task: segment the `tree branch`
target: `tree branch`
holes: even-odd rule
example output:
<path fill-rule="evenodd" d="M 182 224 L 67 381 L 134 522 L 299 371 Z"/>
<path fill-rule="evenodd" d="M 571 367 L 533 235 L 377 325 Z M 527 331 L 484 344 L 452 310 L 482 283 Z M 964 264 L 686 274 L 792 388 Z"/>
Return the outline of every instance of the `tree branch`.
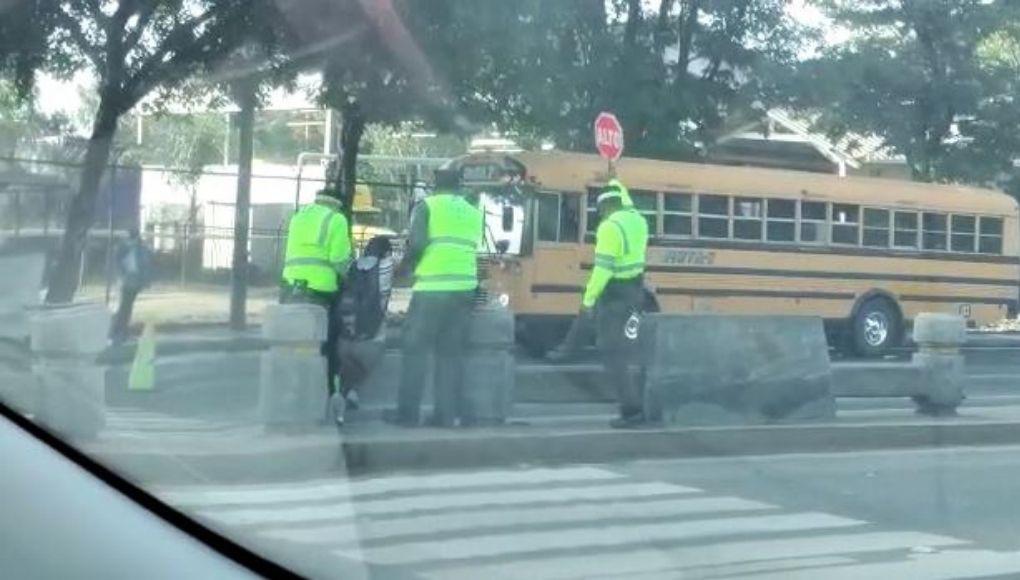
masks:
<path fill-rule="evenodd" d="M 71 38 L 78 46 L 81 51 L 90 61 L 101 74 L 103 71 L 103 59 L 101 49 L 90 41 L 85 34 L 80 24 L 74 17 L 67 13 L 63 9 L 59 8 L 55 11 L 56 18 L 63 29 L 69 34 Z"/>
<path fill-rule="evenodd" d="M 138 20 L 134 28 L 126 37 L 124 41 L 125 52 L 129 52 L 135 48 L 138 43 L 148 24 L 155 12 L 156 6 L 156 2 L 148 2 L 139 14 Z"/>
<path fill-rule="evenodd" d="M 664 50 L 666 41 L 666 37 L 669 27 L 669 14 L 676 0 L 660 0 L 660 3 L 655 34 L 655 53 L 660 59 Z"/>
<path fill-rule="evenodd" d="M 627 0 L 628 10 L 628 14 L 624 32 L 624 48 L 626 52 L 632 49 L 636 41 L 637 31 L 641 21 L 642 12 L 641 11 L 641 0 Z"/>
<path fill-rule="evenodd" d="M 701 0 L 688 0 L 684 5 L 681 15 L 679 48 L 678 53 L 678 76 L 682 78 L 686 73 L 688 65 L 690 61 L 690 53 L 694 35 L 698 24 L 697 17 L 701 4 Z"/>
<path fill-rule="evenodd" d="M 160 76 L 157 72 L 161 70 L 172 69 L 176 66 L 173 61 L 179 61 L 178 49 L 189 48 L 193 50 L 199 45 L 207 45 L 209 40 L 209 34 L 205 35 L 203 42 L 197 42 L 189 47 L 186 43 L 182 43 L 180 39 L 194 40 L 193 33 L 200 26 L 211 20 L 215 16 L 214 11 L 210 10 L 198 17 L 175 27 L 166 37 L 162 44 L 145 60 L 127 84 L 124 90 L 130 99 L 140 99 L 152 89 L 151 77 Z M 176 53 L 167 61 L 163 61 L 171 52 Z"/>

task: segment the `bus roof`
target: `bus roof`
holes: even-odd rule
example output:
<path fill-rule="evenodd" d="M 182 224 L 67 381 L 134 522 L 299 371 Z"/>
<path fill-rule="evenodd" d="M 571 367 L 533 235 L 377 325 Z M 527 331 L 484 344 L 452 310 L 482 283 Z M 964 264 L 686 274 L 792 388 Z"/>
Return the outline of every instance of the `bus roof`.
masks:
<path fill-rule="evenodd" d="M 839 177 L 829 174 L 758 168 L 663 161 L 633 158 L 623 158 L 616 163 L 616 174 L 630 189 L 701 192 L 735 195 L 764 196 L 797 199 L 811 199 L 867 205 L 939 209 L 971 213 L 989 213 L 1016 216 L 1018 206 L 1015 199 L 999 191 L 962 185 L 948 185 L 863 177 Z M 577 191 L 579 187 L 602 183 L 608 178 L 606 161 L 596 155 L 564 152 L 525 152 L 510 156 L 525 166 L 529 180 L 533 179 L 542 187 L 564 191 Z"/>

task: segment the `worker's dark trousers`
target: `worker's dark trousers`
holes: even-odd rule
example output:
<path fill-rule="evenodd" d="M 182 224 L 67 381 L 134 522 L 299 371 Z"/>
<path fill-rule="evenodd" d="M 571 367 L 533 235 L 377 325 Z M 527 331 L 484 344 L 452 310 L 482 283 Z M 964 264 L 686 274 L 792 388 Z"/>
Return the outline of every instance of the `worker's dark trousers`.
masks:
<path fill-rule="evenodd" d="M 135 301 L 141 289 L 136 287 L 128 286 L 122 286 L 118 309 L 113 318 L 109 335 L 114 342 L 119 342 L 124 341 L 127 337 L 130 321 Z"/>
<path fill-rule="evenodd" d="M 434 391 L 434 424 L 441 426 L 453 426 L 459 416 L 463 425 L 474 422 L 474 414 L 464 395 L 464 359 L 467 346 L 470 319 L 475 291 L 429 292 L 413 292 L 403 335 L 403 364 L 397 404 L 399 422 L 416 426 L 420 421 L 420 407 L 426 381 L 429 354 L 433 354 L 435 359 L 433 379 Z"/>
<path fill-rule="evenodd" d="M 640 278 L 632 281 L 611 281 L 606 287 L 595 308 L 597 331 L 597 342 L 604 368 L 605 378 L 617 392 L 621 417 L 632 417 L 641 415 L 643 411 L 642 391 L 643 387 L 642 381 L 635 381 L 630 371 L 633 364 L 638 362 L 637 338 L 628 338 L 625 329 L 628 320 L 633 314 L 641 312 L 643 298 L 643 286 Z"/>

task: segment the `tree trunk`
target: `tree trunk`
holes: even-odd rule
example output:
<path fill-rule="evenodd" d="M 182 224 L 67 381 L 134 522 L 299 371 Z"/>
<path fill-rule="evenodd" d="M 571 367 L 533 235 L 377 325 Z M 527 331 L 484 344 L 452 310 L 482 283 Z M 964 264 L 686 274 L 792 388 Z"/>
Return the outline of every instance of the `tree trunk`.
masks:
<path fill-rule="evenodd" d="M 78 287 L 82 256 L 88 233 L 94 218 L 95 204 L 102 176 L 109 161 L 112 143 L 115 134 L 120 113 L 114 103 L 115 97 L 105 93 L 101 99 L 87 147 L 79 183 L 79 189 L 70 206 L 65 224 L 65 230 L 53 272 L 50 276 L 46 302 L 51 304 L 71 302 Z"/>
<path fill-rule="evenodd" d="M 342 111 L 341 150 L 341 170 L 340 174 L 341 184 L 340 198 L 343 211 L 348 220 L 349 227 L 353 226 L 352 212 L 356 186 L 356 172 L 360 141 L 365 128 L 365 121 L 358 103 L 356 101 L 345 104 Z"/>
<path fill-rule="evenodd" d="M 230 310 L 230 325 L 233 330 L 243 330 L 246 324 L 246 303 L 249 272 L 248 253 L 252 171 L 254 139 L 254 119 L 257 102 L 256 95 L 257 84 L 253 81 L 247 80 L 238 83 L 234 91 L 240 110 L 238 117 L 239 139 L 239 164 L 236 195 L 235 210 Z"/>

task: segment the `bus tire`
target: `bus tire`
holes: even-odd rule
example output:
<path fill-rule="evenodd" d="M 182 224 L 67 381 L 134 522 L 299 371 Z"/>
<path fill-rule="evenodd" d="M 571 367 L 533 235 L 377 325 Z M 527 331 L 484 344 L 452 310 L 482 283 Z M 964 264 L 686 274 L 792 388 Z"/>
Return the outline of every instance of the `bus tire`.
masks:
<path fill-rule="evenodd" d="M 898 344 L 902 329 L 902 318 L 896 306 L 886 298 L 879 297 L 868 299 L 859 307 L 851 322 L 852 344 L 856 354 L 863 357 L 878 357 L 887 353 Z"/>

